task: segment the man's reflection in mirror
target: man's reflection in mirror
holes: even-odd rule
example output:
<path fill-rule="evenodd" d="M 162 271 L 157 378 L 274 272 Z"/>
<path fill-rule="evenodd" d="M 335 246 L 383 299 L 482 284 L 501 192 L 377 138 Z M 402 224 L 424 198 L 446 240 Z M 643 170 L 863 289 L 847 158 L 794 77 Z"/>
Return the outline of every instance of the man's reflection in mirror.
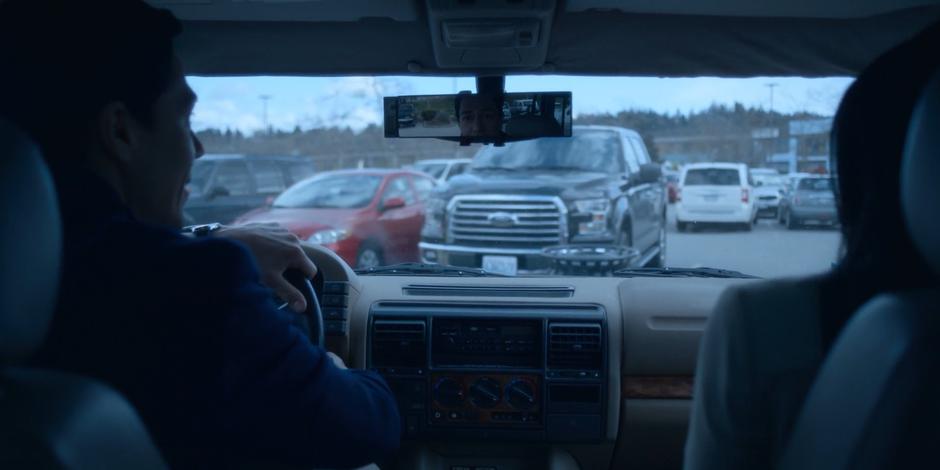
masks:
<path fill-rule="evenodd" d="M 478 94 L 462 93 L 457 95 L 455 104 L 456 114 L 458 118 L 461 137 L 495 137 L 502 133 L 503 114 L 502 109 L 502 100 L 500 96 L 490 94 L 484 95 Z"/>

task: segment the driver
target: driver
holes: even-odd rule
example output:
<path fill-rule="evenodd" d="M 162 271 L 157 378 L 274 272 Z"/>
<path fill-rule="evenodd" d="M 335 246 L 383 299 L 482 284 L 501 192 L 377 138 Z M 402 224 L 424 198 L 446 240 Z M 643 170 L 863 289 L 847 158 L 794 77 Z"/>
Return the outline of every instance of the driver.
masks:
<path fill-rule="evenodd" d="M 172 468 L 225 468 L 250 463 L 342 467 L 363 465 L 388 458 L 399 446 L 400 420 L 394 397 L 380 375 L 360 370 L 347 370 L 340 359 L 310 342 L 273 303 L 271 287 L 302 312 L 305 303 L 281 276 L 286 269 L 297 268 L 310 277 L 316 272 L 296 238 L 275 227 L 247 227 L 195 239 L 180 234 L 185 188 L 192 163 L 204 150 L 190 129 L 190 117 L 196 97 L 187 84 L 171 43 L 181 26 L 171 14 L 136 1 L 9 0 L 0 5 L 0 59 L 4 65 L 4 85 L 0 91 L 0 112 L 28 132 L 39 144 L 54 174 L 63 218 L 64 260 L 57 312 L 37 365 L 93 376 L 119 390 L 134 405 Z"/>
<path fill-rule="evenodd" d="M 455 104 L 460 130 L 460 137 L 498 137 L 502 132 L 502 124 L 501 99 L 495 95 L 462 93 L 457 95 Z"/>

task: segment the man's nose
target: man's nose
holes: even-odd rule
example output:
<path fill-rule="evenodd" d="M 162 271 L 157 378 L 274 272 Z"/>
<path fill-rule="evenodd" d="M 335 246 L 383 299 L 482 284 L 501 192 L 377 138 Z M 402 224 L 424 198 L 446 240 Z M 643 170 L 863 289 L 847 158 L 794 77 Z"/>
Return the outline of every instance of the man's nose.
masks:
<path fill-rule="evenodd" d="M 205 150 L 201 142 L 194 132 L 190 131 L 193 141 L 195 152 L 195 160 L 201 157 L 205 154 Z"/>

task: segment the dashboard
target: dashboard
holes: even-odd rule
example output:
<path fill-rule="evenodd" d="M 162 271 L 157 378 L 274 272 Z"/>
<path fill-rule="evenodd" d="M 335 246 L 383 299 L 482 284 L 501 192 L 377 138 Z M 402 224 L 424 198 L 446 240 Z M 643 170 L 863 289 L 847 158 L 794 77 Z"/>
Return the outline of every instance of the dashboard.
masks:
<path fill-rule="evenodd" d="M 688 422 L 699 339 L 719 295 L 730 286 L 760 281 L 749 279 L 548 277 L 472 278 L 406 276 L 358 276 L 330 252 L 313 257 L 327 281 L 323 301 L 327 325 L 327 348 L 342 356 L 350 367 L 373 369 L 386 379 L 398 399 L 403 429 L 402 449 L 395 463 L 382 468 L 476 470 L 633 468 L 679 469 Z"/>

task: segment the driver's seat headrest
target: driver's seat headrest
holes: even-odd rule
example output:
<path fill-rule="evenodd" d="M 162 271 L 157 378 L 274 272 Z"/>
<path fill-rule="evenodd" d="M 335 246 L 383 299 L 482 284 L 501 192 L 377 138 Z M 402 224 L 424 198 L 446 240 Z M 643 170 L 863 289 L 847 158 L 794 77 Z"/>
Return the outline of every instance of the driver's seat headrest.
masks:
<path fill-rule="evenodd" d="M 0 319 L 0 363 L 9 364 L 23 359 L 33 353 L 42 344 L 56 305 L 62 247 L 62 228 L 53 180 L 36 144 L 22 131 L 5 118 L 0 117 L 0 222 Z"/>
<path fill-rule="evenodd" d="M 907 228 L 917 248 L 936 276 L 940 274 L 940 204 L 940 71 L 936 71 L 923 91 L 911 119 L 903 158 L 901 174 L 901 200 Z"/>

